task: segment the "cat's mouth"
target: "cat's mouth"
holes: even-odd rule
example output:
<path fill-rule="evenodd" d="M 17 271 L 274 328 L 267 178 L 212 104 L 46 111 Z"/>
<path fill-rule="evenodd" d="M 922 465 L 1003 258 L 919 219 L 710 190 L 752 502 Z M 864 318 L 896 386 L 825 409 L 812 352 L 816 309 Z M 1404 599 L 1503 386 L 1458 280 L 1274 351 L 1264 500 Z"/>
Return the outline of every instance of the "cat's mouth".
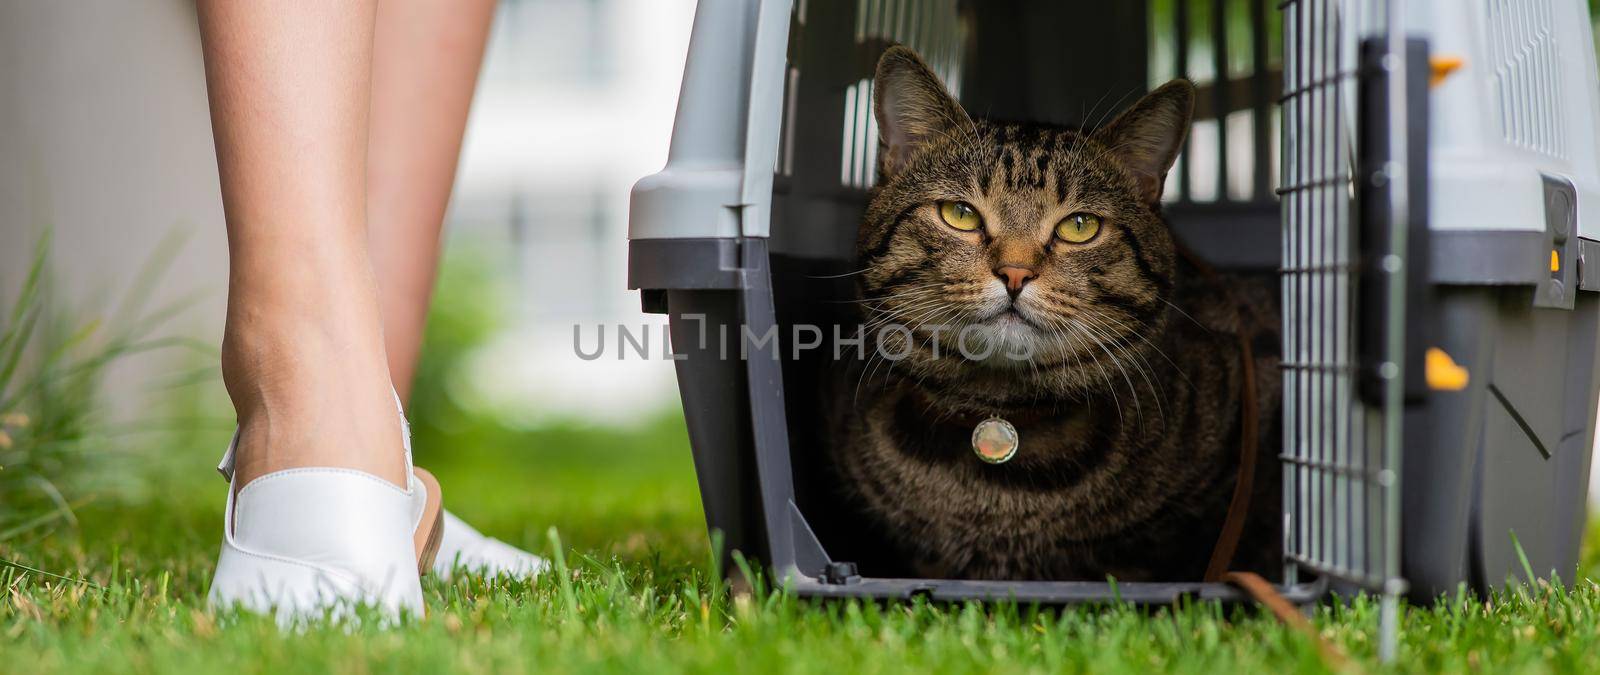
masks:
<path fill-rule="evenodd" d="M 1037 327 L 1014 305 L 1002 311 L 995 321 L 1002 323 L 1015 323 Z"/>
<path fill-rule="evenodd" d="M 958 344 L 969 361 L 979 362 L 995 367 L 1018 368 L 1032 361 L 1041 350 L 1049 347 L 1045 342 L 1051 333 L 1030 315 L 1030 310 L 1009 302 L 980 317 L 958 333 Z"/>
<path fill-rule="evenodd" d="M 1028 312 L 1018 303 L 1012 302 L 982 320 L 982 323 L 1003 327 L 1010 326 L 1026 326 L 1037 329 L 1044 329 L 1041 325 L 1028 316 Z"/>

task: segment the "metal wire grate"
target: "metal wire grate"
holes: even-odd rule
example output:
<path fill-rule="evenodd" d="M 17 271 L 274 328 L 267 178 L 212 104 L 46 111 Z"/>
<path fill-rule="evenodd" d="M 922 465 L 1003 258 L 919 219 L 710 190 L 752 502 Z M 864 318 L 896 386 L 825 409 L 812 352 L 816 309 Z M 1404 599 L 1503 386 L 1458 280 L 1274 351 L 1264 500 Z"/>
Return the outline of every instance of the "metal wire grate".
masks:
<path fill-rule="evenodd" d="M 1282 260 L 1284 375 L 1284 461 L 1286 575 L 1292 583 L 1303 569 L 1386 595 L 1383 646 L 1392 649 L 1399 562 L 1398 538 L 1399 400 L 1397 389 L 1385 386 L 1381 397 L 1364 397 L 1360 393 L 1364 365 L 1357 323 L 1362 320 L 1362 274 L 1372 274 L 1363 257 L 1381 258 L 1382 278 L 1364 280 L 1390 291 L 1403 284 L 1404 243 L 1361 240 L 1363 210 L 1356 202 L 1363 158 L 1357 156 L 1361 46 L 1365 40 L 1387 48 L 1388 3 L 1381 0 L 1287 0 L 1282 4 L 1285 40 L 1281 195 L 1284 229 Z M 1385 346 L 1377 379 L 1385 383 L 1398 381 L 1401 360 L 1393 338 L 1403 324 L 1384 316 Z M 1387 201 L 1404 203 L 1404 181 L 1388 180 Z M 1398 60 L 1390 50 L 1378 61 L 1393 72 Z M 1392 178 L 1403 176 L 1403 165 L 1390 162 L 1384 165 Z M 1406 157 L 1404 153 L 1386 152 L 1385 157 Z M 1403 130 L 1394 135 L 1404 144 Z"/>
<path fill-rule="evenodd" d="M 1284 309 L 1284 552 L 1289 583 L 1311 575 L 1330 577 L 1385 595 L 1391 609 L 1399 588 L 1399 393 L 1367 398 L 1361 394 L 1379 369 L 1382 382 L 1396 382 L 1405 363 L 1391 330 L 1381 351 L 1365 350 L 1362 326 L 1400 327 L 1392 318 L 1362 324 L 1362 310 L 1403 313 L 1403 278 L 1405 242 L 1359 240 L 1365 218 L 1356 199 L 1363 158 L 1358 92 L 1365 82 L 1362 44 L 1393 47 L 1386 0 L 1151 0 L 1141 18 L 1150 30 L 1147 67 L 1150 82 L 1185 75 L 1202 81 L 1197 117 L 1216 125 L 1217 147 L 1210 157 L 1174 171 L 1176 206 L 1194 207 L 1200 196 L 1185 183 L 1208 171 L 1222 187 L 1206 198 L 1232 207 L 1260 205 L 1281 214 L 1281 250 L 1275 236 L 1266 259 L 1282 265 Z M 959 92 L 964 71 L 984 111 L 995 101 L 1026 111 L 983 85 L 994 77 L 976 49 L 985 25 L 970 16 L 974 2 L 900 0 L 814 1 L 797 3 L 779 168 L 781 189 L 793 208 L 776 212 L 805 227 L 775 228 L 774 240 L 827 230 L 811 226 L 819 216 L 853 218 L 861 193 L 874 180 L 877 133 L 871 111 L 871 68 L 890 42 L 910 44 Z M 1372 203 L 1404 212 L 1405 188 L 1397 182 Z M 1404 105 L 1400 105 L 1376 127 L 1405 129 Z M 1373 287 L 1391 293 L 1381 302 L 1366 301 Z M 849 251 L 854 239 L 841 236 L 833 250 Z M 1404 178 L 1404 161 L 1390 163 L 1395 178 Z M 1269 215 L 1266 225 L 1276 236 L 1280 219 Z M 1370 356 L 1383 357 L 1380 368 L 1368 368 Z M 1029 82 L 1022 78 L 999 80 L 1008 86 Z M 1404 233 L 1404 216 L 1389 224 Z M 1390 147 L 1381 157 L 1406 157 Z M 1281 29 L 1262 28 L 1281 17 Z M 1406 142 L 1403 133 L 1383 141 Z M 1228 118 L 1248 122 L 1229 128 Z"/>

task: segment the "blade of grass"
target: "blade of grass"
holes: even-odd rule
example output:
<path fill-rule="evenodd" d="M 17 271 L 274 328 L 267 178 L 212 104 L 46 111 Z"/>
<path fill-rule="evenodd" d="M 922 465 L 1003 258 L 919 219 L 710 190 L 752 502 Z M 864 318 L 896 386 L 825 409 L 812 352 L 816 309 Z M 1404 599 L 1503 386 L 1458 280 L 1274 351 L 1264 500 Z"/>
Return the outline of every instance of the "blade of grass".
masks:
<path fill-rule="evenodd" d="M 20 571 L 86 586 L 102 591 L 107 590 L 102 586 L 88 580 L 57 574 L 6 559 L 0 557 L 0 565 Z"/>
<path fill-rule="evenodd" d="M 1531 586 L 1536 587 L 1538 580 L 1534 573 L 1529 560 L 1514 530 L 1508 530 L 1509 535 L 1520 564 L 1526 576 L 1528 584 Z"/>
<path fill-rule="evenodd" d="M 40 313 L 36 306 L 20 316 L 20 322 L 12 326 L 0 351 L 0 393 L 6 391 L 20 364 L 31 336 L 39 319 Z M 5 406 L 0 406 L 0 410 L 6 410 Z"/>
<path fill-rule="evenodd" d="M 558 584 L 565 607 L 571 617 L 576 618 L 578 614 L 578 604 L 572 581 L 571 575 L 568 569 L 564 549 L 557 529 L 552 526 L 547 530 L 547 537 L 551 546 L 551 559 L 557 576 Z"/>
<path fill-rule="evenodd" d="M 13 326 L 18 323 L 22 314 L 34 306 L 33 301 L 37 296 L 46 264 L 52 238 L 51 232 L 47 230 L 35 245 L 35 251 L 30 263 L 29 273 L 19 291 L 17 304 L 13 308 L 6 326 Z"/>

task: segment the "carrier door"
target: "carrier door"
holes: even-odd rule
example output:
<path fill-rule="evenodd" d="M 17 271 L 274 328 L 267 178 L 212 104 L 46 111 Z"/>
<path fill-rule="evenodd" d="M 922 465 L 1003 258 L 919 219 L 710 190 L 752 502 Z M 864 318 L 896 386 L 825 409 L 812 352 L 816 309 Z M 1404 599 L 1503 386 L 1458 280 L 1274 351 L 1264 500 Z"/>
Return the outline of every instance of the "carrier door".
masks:
<path fill-rule="evenodd" d="M 1415 263 L 1426 260 L 1426 71 L 1425 47 L 1406 40 L 1388 3 L 1381 1 L 1290 0 L 1284 4 L 1283 170 L 1280 190 L 1283 212 L 1282 286 L 1284 297 L 1284 429 L 1285 549 L 1288 579 L 1313 573 L 1384 596 L 1383 648 L 1392 651 L 1397 601 L 1405 586 L 1400 576 L 1400 444 L 1408 390 L 1418 398 L 1423 389 L 1406 385 L 1421 349 L 1420 330 L 1425 323 L 1425 270 Z"/>

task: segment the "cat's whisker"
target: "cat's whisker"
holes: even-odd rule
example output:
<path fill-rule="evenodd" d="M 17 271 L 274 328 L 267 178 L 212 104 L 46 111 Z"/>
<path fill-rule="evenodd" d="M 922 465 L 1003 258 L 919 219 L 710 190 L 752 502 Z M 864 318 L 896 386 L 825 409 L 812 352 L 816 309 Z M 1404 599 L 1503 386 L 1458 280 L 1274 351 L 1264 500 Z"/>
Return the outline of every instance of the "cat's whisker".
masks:
<path fill-rule="evenodd" d="M 959 307 L 950 306 L 942 310 L 936 315 L 920 323 L 911 329 L 914 331 L 929 323 L 936 319 L 942 321 L 955 316 L 959 315 Z M 920 388 L 925 381 L 928 375 L 932 372 L 933 368 L 925 368 L 918 378 L 917 385 Z M 931 334 L 928 337 L 928 342 L 930 346 L 937 337 Z"/>
<path fill-rule="evenodd" d="M 864 382 L 867 381 L 868 367 L 873 365 L 879 357 L 876 349 L 873 349 L 869 355 L 866 363 L 861 365 L 861 371 L 858 378 L 852 399 L 854 407 L 860 407 L 860 390 Z"/>
<path fill-rule="evenodd" d="M 1115 388 L 1108 373 L 1104 369 L 1100 352 L 1096 352 L 1086 333 L 1086 328 L 1077 322 L 1071 317 L 1057 318 L 1058 332 L 1068 337 L 1071 350 L 1069 354 L 1073 361 L 1076 369 L 1083 370 L 1085 362 L 1093 366 L 1100 375 L 1105 388 L 1115 397 Z M 1080 346 L 1078 341 L 1081 337 L 1087 345 Z"/>
<path fill-rule="evenodd" d="M 882 297 L 891 298 L 903 293 L 920 289 L 926 289 L 944 286 L 948 284 L 938 281 L 911 285 L 895 286 L 888 288 L 875 289 L 881 291 L 889 291 L 888 295 Z"/>
<path fill-rule="evenodd" d="M 933 373 L 933 369 L 929 369 L 919 377 L 917 377 L 917 384 L 919 388 L 926 379 Z M 957 310 L 952 309 L 952 312 L 950 312 L 950 318 L 954 318 L 958 314 Z M 933 336 L 928 336 L 928 339 L 933 339 Z M 957 347 L 960 347 L 960 344 L 957 344 Z M 957 355 L 961 355 L 958 352 Z"/>
<path fill-rule="evenodd" d="M 1177 305 L 1168 300 L 1168 299 L 1157 294 L 1157 299 L 1166 304 L 1173 309 L 1200 328 L 1208 332 L 1212 332 L 1210 328 L 1201 323 Z"/>
<path fill-rule="evenodd" d="M 1099 107 L 1112 92 L 1108 90 L 1100 96 L 1090 108 L 1086 112 L 1080 106 L 1080 118 L 1084 123 L 1081 129 L 1081 135 L 1086 135 L 1092 132 L 1098 123 L 1092 125 L 1087 123 L 1087 120 L 1099 110 Z"/>
<path fill-rule="evenodd" d="M 1192 390 L 1195 386 L 1188 376 L 1165 351 L 1143 335 L 1142 331 L 1130 327 L 1115 315 L 1103 312 L 1095 313 L 1082 312 L 1076 315 L 1096 321 L 1104 332 L 1111 335 L 1122 335 L 1136 338 L 1167 361 Z M 1118 351 L 1126 351 L 1142 363 L 1142 367 L 1153 373 L 1155 368 L 1144 356 L 1141 349 L 1135 349 L 1130 346 L 1121 346 Z M 1049 293 L 1044 297 L 1064 303 L 1070 298 L 1058 293 Z M 1165 388 L 1157 388 L 1157 394 L 1165 396 Z M 1112 326 L 1108 326 L 1103 322 L 1111 322 L 1117 330 L 1112 330 Z"/>
<path fill-rule="evenodd" d="M 1136 369 L 1155 395 L 1155 403 L 1158 415 L 1164 428 L 1166 419 L 1162 403 L 1164 396 L 1164 391 L 1152 379 L 1148 362 L 1144 360 L 1137 350 L 1132 350 L 1125 346 L 1117 346 L 1116 341 L 1112 339 L 1112 345 L 1121 353 L 1133 356 L 1128 362 Z M 1114 331 L 1109 330 L 1101 320 L 1092 315 L 1083 315 L 1085 319 L 1096 325 L 1101 332 L 1110 335 L 1115 335 Z"/>
<path fill-rule="evenodd" d="M 931 281 L 930 282 L 906 285 L 896 285 L 882 288 L 862 289 L 867 290 L 886 293 L 885 297 L 893 297 L 898 294 L 913 290 L 930 288 L 945 285 L 939 282 Z"/>
<path fill-rule="evenodd" d="M 947 297 L 937 296 L 936 297 L 920 299 L 906 307 L 887 311 L 866 324 L 868 330 L 874 330 L 886 326 L 895 319 L 903 319 L 899 323 L 915 330 L 910 324 L 919 319 L 929 310 L 935 310 L 945 306 L 954 306 Z"/>
<path fill-rule="evenodd" d="M 1107 315 L 1104 318 L 1114 322 L 1125 330 L 1139 339 L 1164 359 L 1171 365 L 1176 373 L 1188 384 L 1191 389 L 1195 388 L 1194 384 L 1187 374 L 1167 353 L 1137 330 L 1131 330 L 1117 318 Z"/>
<path fill-rule="evenodd" d="M 939 282 L 905 288 L 885 296 L 844 300 L 834 300 L 828 302 L 839 304 L 864 304 L 877 302 L 881 303 L 896 300 L 914 298 L 919 296 L 938 292 L 937 287 L 945 286 Z"/>
<path fill-rule="evenodd" d="M 853 276 L 864 273 L 870 270 L 870 266 L 855 271 L 831 275 L 804 275 L 804 278 L 821 280 L 826 279 L 838 279 Z"/>
<path fill-rule="evenodd" d="M 1103 332 L 1091 323 L 1085 323 L 1084 327 L 1094 338 L 1095 344 L 1106 354 L 1123 378 L 1129 389 L 1130 396 L 1134 402 L 1136 415 L 1143 421 L 1142 403 L 1136 387 L 1123 365 L 1122 360 L 1117 358 L 1108 346 Z M 1089 319 L 1089 314 L 1080 318 Z"/>
<path fill-rule="evenodd" d="M 939 302 L 941 298 L 932 295 L 925 297 L 915 298 L 898 307 L 878 307 L 870 308 L 872 316 L 866 324 L 870 327 L 878 323 L 888 321 L 914 311 L 918 308 Z"/>
<path fill-rule="evenodd" d="M 935 319 L 943 320 L 946 316 L 953 316 L 959 312 L 959 308 L 942 303 L 926 309 L 902 323 L 911 336 L 911 343 L 913 347 L 918 346 L 917 333 L 921 328 L 928 325 Z M 927 338 L 929 345 L 936 338 L 931 333 Z"/>
<path fill-rule="evenodd" d="M 1139 92 L 1142 87 L 1133 87 L 1122 95 L 1110 106 L 1105 109 L 1097 120 L 1092 124 L 1084 126 L 1085 133 L 1089 133 L 1096 130 L 1107 121 L 1113 111 L 1121 110 L 1122 104 L 1129 96 Z M 1107 91 L 1093 107 L 1097 108 L 1111 92 Z M 1094 114 L 1092 108 L 1090 114 Z"/>
<path fill-rule="evenodd" d="M 1119 398 L 1116 393 L 1116 388 L 1108 373 L 1100 363 L 1098 358 L 1090 361 L 1099 372 L 1108 392 L 1112 396 L 1114 408 L 1117 410 L 1119 425 L 1125 423 Z M 1092 337 L 1084 333 L 1081 325 L 1070 317 L 1063 317 L 1062 326 L 1070 330 L 1072 335 L 1083 338 L 1087 341 L 1092 341 Z"/>
<path fill-rule="evenodd" d="M 938 311 L 946 305 L 940 298 L 921 301 L 917 304 L 917 309 L 902 309 L 897 312 L 891 312 L 882 317 L 877 321 L 868 325 L 887 326 L 887 322 L 896 318 L 907 316 L 914 311 L 918 312 L 916 316 L 920 317 L 930 312 Z M 883 354 L 881 342 L 875 341 L 872 357 L 869 361 L 869 367 L 864 367 L 862 375 L 858 378 L 856 399 L 859 399 L 859 390 L 863 381 L 870 381 L 876 374 L 879 366 L 885 363 L 889 363 L 886 375 L 893 372 L 894 363 Z M 916 344 L 915 329 L 908 325 L 911 321 L 902 321 L 901 325 L 907 327 L 908 339 L 908 346 L 915 350 Z M 871 333 L 870 328 L 863 332 Z"/>
<path fill-rule="evenodd" d="M 1071 380 L 1075 386 L 1089 387 L 1089 383 L 1083 381 L 1089 377 L 1083 365 L 1076 342 L 1064 329 L 1058 322 L 1052 322 L 1047 324 L 1053 335 L 1059 338 L 1066 346 L 1065 355 L 1072 360 L 1073 367 L 1070 372 L 1075 376 Z"/>
<path fill-rule="evenodd" d="M 1148 350 L 1153 351 L 1168 363 L 1171 368 L 1183 381 L 1191 391 L 1198 391 L 1194 383 L 1185 370 L 1160 347 L 1143 335 L 1141 331 L 1129 328 L 1122 320 L 1108 314 L 1098 317 L 1103 321 L 1111 322 L 1122 329 L 1126 334 L 1134 337 L 1144 344 Z M 1143 355 L 1143 350 L 1128 350 L 1138 356 L 1144 368 L 1154 372 L 1154 367 Z M 1163 400 L 1170 403 L 1165 386 L 1156 387 L 1157 401 L 1159 406 Z"/>
<path fill-rule="evenodd" d="M 901 325 L 906 325 L 905 318 L 928 309 L 936 308 L 945 304 L 941 298 L 932 298 L 919 301 L 908 307 L 883 312 L 882 315 L 864 324 L 863 331 L 869 334 L 897 323 Z"/>

